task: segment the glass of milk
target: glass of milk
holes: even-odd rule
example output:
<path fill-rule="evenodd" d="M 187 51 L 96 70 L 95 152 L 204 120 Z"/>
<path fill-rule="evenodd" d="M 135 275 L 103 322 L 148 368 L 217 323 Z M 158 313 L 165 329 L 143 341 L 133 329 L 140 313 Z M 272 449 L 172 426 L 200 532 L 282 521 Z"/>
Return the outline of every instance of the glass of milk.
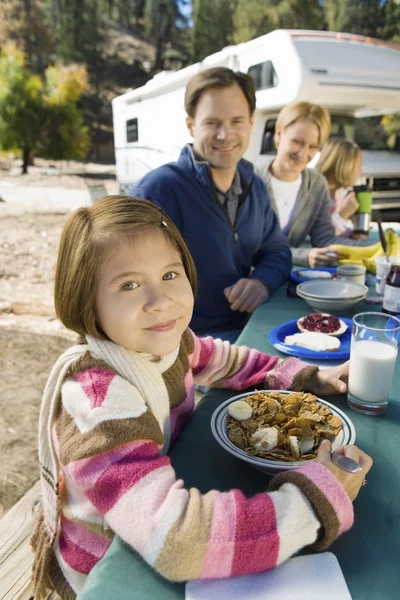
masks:
<path fill-rule="evenodd" d="M 400 337 L 400 320 L 393 316 L 377 312 L 367 312 L 357 314 L 353 317 L 350 358 L 349 380 L 348 385 L 348 406 L 357 412 L 374 415 L 386 412 L 393 379 L 397 356 Z"/>

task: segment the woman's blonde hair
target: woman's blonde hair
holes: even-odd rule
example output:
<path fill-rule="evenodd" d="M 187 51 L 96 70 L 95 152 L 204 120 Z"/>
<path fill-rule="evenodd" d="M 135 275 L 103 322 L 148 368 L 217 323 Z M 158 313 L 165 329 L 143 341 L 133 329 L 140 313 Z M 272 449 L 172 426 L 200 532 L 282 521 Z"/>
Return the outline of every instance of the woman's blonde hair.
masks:
<path fill-rule="evenodd" d="M 345 138 L 336 137 L 332 137 L 324 144 L 316 167 L 326 178 L 330 187 L 335 189 L 352 186 L 354 182 L 352 180 L 357 161 L 362 159 L 360 147 L 354 142 Z"/>
<path fill-rule="evenodd" d="M 177 227 L 162 210 L 151 202 L 134 197 L 114 195 L 103 197 L 90 206 L 80 208 L 71 215 L 63 229 L 59 249 L 56 269 L 54 294 L 56 313 L 61 322 L 69 329 L 83 336 L 88 334 L 103 339 L 107 339 L 97 321 L 95 310 L 95 302 L 99 272 L 106 250 L 122 236 L 150 230 L 161 231 L 166 238 L 179 252 L 194 295 L 196 294 L 197 284 L 196 270 L 190 253 Z"/>
<path fill-rule="evenodd" d="M 331 129 L 331 121 L 329 113 L 324 107 L 307 102 L 297 102 L 299 103 L 290 104 L 284 107 L 280 112 L 277 119 L 275 127 L 275 131 L 280 130 L 278 129 L 284 130 L 295 123 L 300 120 L 308 120 L 316 125 L 319 131 L 319 147 L 322 147 L 329 136 Z M 276 133 L 275 135 L 275 142 L 277 145 Z"/>

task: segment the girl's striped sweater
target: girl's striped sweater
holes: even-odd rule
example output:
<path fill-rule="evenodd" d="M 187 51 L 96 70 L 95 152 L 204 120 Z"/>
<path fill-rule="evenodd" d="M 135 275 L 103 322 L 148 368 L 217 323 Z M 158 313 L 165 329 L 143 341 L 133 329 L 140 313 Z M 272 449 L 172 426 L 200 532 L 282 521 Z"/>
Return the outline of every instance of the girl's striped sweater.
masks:
<path fill-rule="evenodd" d="M 353 512 L 351 501 L 337 480 L 318 462 L 307 463 L 296 471 L 279 475 L 273 479 L 270 493 L 265 492 L 248 499 L 237 489 L 226 492 L 211 491 L 203 495 L 197 489 L 185 489 L 183 480 L 177 480 L 168 456 L 160 453 L 164 441 L 160 426 L 137 389 L 102 362 L 86 353 L 72 368 L 62 387 L 61 400 L 52 433 L 61 469 L 60 481 L 62 507 L 58 534 L 53 548 L 56 559 L 51 568 L 52 581 L 62 598 L 73 598 L 81 590 L 89 572 L 105 553 L 115 533 L 144 557 L 146 561 L 163 576 L 175 582 L 199 578 L 219 578 L 257 572 L 275 567 L 306 545 L 314 544 L 315 549 L 325 549 L 340 534 L 352 526 Z M 159 368 L 170 398 L 171 444 L 194 410 L 194 382 L 240 390 L 250 386 L 300 390 L 316 368 L 291 357 L 279 364 L 277 357 L 209 338 L 199 339 L 188 330 L 183 336 L 179 351 L 154 363 Z"/>

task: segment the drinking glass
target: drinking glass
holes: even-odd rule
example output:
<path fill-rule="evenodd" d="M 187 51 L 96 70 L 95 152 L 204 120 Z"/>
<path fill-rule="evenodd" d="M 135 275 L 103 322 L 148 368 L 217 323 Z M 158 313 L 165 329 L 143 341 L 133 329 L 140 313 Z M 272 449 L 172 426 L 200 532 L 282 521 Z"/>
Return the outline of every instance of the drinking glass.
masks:
<path fill-rule="evenodd" d="M 357 314 L 353 317 L 351 341 L 349 377 L 347 402 L 350 408 L 361 413 L 373 415 L 381 414 L 386 411 L 393 379 L 400 337 L 400 320 L 393 316 L 377 312 L 366 312 Z"/>

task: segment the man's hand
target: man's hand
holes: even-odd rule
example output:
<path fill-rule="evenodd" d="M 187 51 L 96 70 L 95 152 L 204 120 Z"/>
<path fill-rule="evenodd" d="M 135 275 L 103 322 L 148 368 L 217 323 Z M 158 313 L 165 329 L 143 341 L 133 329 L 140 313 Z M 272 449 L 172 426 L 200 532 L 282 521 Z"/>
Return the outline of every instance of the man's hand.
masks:
<path fill-rule="evenodd" d="M 315 247 L 311 249 L 308 253 L 308 263 L 311 268 L 320 267 L 326 267 L 337 261 L 339 258 L 339 254 L 328 246 L 324 248 L 319 248 Z"/>
<path fill-rule="evenodd" d="M 231 310 L 242 312 L 252 312 L 262 303 L 268 299 L 269 295 L 268 289 L 260 280 L 243 278 L 239 280 L 232 286 L 225 288 L 224 293 L 228 301 L 231 305 Z"/>

